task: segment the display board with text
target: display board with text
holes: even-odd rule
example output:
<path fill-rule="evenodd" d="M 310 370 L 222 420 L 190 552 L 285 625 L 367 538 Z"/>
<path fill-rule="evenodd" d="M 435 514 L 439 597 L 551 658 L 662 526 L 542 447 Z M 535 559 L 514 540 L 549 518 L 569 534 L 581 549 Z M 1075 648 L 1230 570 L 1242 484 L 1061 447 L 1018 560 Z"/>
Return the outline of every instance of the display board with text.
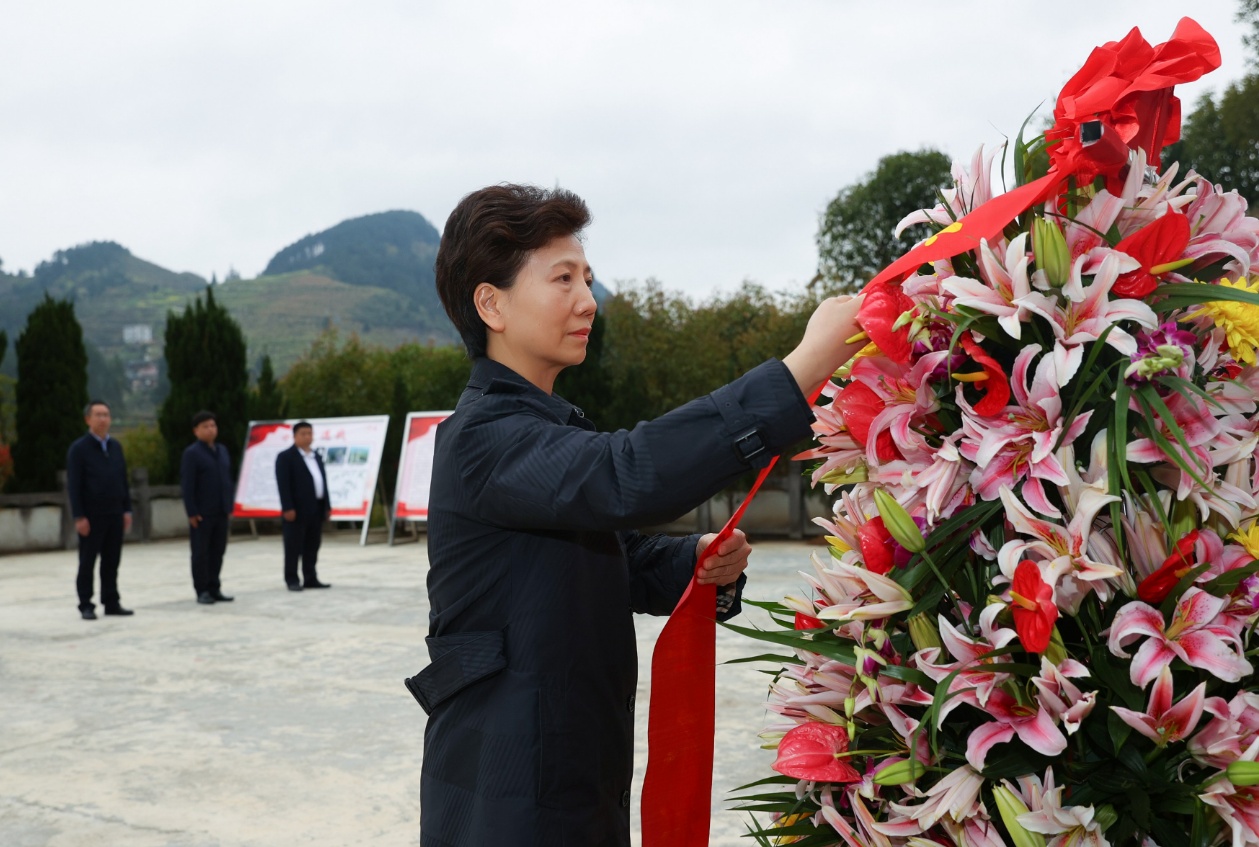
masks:
<path fill-rule="evenodd" d="M 312 447 L 321 457 L 325 467 L 333 519 L 366 521 L 371 513 L 389 420 L 387 415 L 308 419 L 314 429 Z M 275 471 L 276 456 L 293 445 L 292 427 L 298 420 L 251 422 L 237 486 L 233 516 L 239 518 L 277 518 L 282 515 Z"/>
<path fill-rule="evenodd" d="M 424 521 L 428 519 L 430 490 L 437 426 L 450 415 L 450 411 L 410 412 L 406 420 L 394 501 L 394 520 Z"/>

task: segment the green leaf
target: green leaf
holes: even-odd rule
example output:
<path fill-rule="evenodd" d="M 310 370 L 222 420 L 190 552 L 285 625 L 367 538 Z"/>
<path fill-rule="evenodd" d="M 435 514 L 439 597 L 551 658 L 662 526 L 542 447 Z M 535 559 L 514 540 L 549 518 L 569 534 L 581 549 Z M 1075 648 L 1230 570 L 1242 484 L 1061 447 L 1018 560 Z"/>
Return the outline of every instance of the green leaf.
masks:
<path fill-rule="evenodd" d="M 1259 560 L 1255 560 L 1244 566 L 1226 572 L 1215 577 L 1202 586 L 1208 593 L 1222 597 L 1235 591 L 1245 578 L 1259 571 Z"/>
<path fill-rule="evenodd" d="M 767 662 L 780 665 L 802 665 L 803 663 L 797 656 L 785 656 L 774 654 L 761 654 L 756 656 L 751 656 L 728 660 L 720 664 L 726 665 L 759 662 Z"/>
<path fill-rule="evenodd" d="M 722 626 L 730 630 L 752 638 L 808 651 L 851 665 L 855 666 L 856 659 L 852 649 L 825 639 L 808 640 L 796 635 L 791 635 L 785 632 L 772 632 L 753 628 L 743 627 L 726 622 L 721 622 Z"/>
<path fill-rule="evenodd" d="M 1259 305 L 1259 294 L 1215 284 L 1191 283 L 1173 283 L 1160 285 L 1149 296 L 1150 300 L 1164 299 L 1155 303 L 1153 307 L 1156 312 L 1164 313 L 1175 310 L 1214 301 L 1231 301 Z"/>

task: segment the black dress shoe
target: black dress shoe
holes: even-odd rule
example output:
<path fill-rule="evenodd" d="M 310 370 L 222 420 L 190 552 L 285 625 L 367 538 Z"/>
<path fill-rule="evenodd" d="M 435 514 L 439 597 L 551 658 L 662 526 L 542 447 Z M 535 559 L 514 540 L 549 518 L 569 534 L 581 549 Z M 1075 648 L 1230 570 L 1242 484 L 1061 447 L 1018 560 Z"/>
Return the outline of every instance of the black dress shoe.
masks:
<path fill-rule="evenodd" d="M 329 584 L 320 582 L 317 580 L 305 582 L 303 586 L 306 589 L 326 589 L 332 586 Z"/>
<path fill-rule="evenodd" d="M 224 594 L 220 591 L 215 591 L 210 593 L 216 602 L 233 602 L 234 597 Z"/>
<path fill-rule="evenodd" d="M 104 614 L 108 616 L 130 616 L 134 614 L 134 611 L 118 606 L 106 607 L 104 610 Z"/>
<path fill-rule="evenodd" d="M 98 619 L 94 609 L 80 609 L 82 619 L 87 620 L 93 620 Z"/>
<path fill-rule="evenodd" d="M 214 604 L 216 601 L 214 595 L 209 592 L 202 592 L 197 597 L 197 604 Z"/>
<path fill-rule="evenodd" d="M 295 582 L 287 583 L 288 591 L 303 591 L 303 586 L 299 583 Z"/>

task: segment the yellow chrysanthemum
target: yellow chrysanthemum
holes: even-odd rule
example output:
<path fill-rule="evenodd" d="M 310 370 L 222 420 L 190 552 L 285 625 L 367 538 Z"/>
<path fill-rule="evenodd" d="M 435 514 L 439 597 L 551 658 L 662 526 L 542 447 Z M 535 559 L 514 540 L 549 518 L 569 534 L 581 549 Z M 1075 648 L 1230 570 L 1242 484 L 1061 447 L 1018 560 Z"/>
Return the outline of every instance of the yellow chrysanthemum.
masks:
<path fill-rule="evenodd" d="M 1203 303 L 1198 310 L 1186 316 L 1183 321 L 1201 317 L 1209 317 L 1215 325 L 1225 331 L 1227 345 L 1235 360 L 1246 365 L 1256 365 L 1256 349 L 1259 345 L 1259 305 L 1247 303 L 1220 300 Z M 1259 294 L 1259 276 L 1248 282 L 1244 277 L 1235 281 L 1224 279 L 1219 282 L 1221 286 Z"/>
<path fill-rule="evenodd" d="M 1240 528 L 1227 537 L 1242 545 L 1249 555 L 1256 559 L 1259 559 L 1259 523 L 1252 521 L 1247 528 Z"/>

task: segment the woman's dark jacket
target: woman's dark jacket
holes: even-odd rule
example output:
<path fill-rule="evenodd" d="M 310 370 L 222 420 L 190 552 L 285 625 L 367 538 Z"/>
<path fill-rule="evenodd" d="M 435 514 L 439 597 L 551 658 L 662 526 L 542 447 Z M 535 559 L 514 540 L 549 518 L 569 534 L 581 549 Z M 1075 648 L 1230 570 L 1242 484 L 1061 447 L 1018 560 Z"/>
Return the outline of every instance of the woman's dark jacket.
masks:
<path fill-rule="evenodd" d="M 421 789 L 421 845 L 532 845 L 589 847 L 628 845 L 637 654 L 631 612 L 668 615 L 686 588 L 695 562 L 696 535 L 681 539 L 641 536 L 633 528 L 672 521 L 809 433 L 812 415 L 789 371 L 777 360 L 768 361 L 734 382 L 631 431 L 600 434 L 575 406 L 536 387 L 500 363 L 479 358 L 454 413 L 438 427 L 428 530 L 431 664 L 407 684 L 428 711 Z"/>

